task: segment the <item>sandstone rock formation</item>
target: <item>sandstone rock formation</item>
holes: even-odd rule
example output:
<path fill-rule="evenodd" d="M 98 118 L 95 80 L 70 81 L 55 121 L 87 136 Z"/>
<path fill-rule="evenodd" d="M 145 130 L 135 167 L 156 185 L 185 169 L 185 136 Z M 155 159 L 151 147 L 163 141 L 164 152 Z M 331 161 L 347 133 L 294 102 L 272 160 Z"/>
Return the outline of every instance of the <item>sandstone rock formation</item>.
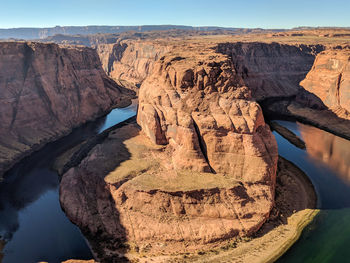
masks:
<path fill-rule="evenodd" d="M 343 48 L 341 49 L 330 49 L 323 52 L 318 55 L 311 70 L 300 84 L 306 90 L 320 98 L 325 105 L 342 117 L 346 116 L 350 119 L 350 49 Z"/>
<path fill-rule="evenodd" d="M 89 239 L 98 258 L 108 261 L 122 256 L 125 250 L 156 255 L 163 254 L 191 252 L 220 245 L 239 236 L 246 236 L 256 232 L 267 219 L 274 203 L 275 178 L 278 154 L 276 142 L 269 128 L 265 123 L 260 106 L 251 97 L 250 90 L 239 82 L 241 78 L 232 67 L 230 59 L 209 47 L 191 46 L 172 50 L 154 64 L 152 71 L 142 84 L 139 95 L 139 108 L 137 120 L 143 132 L 133 123 L 111 132 L 105 142 L 96 146 L 80 164 L 63 175 L 60 188 L 60 201 L 68 217 L 77 224 Z"/>
<path fill-rule="evenodd" d="M 96 146 L 78 167 L 71 169 L 63 176 L 60 187 L 60 201 L 68 217 L 78 225 L 91 244 L 97 257 L 104 262 L 116 262 L 126 252 L 153 254 L 164 254 L 193 252 L 219 246 L 235 237 L 249 235 L 257 231 L 268 216 L 273 204 L 274 174 L 265 182 L 253 182 L 236 180 L 235 175 L 203 173 L 187 170 L 176 170 L 169 161 L 172 153 L 164 146 L 154 145 L 139 129 L 135 124 L 130 124 L 111 133 L 105 142 Z"/>
<path fill-rule="evenodd" d="M 0 123 L 0 173 L 4 172 L 17 160 L 46 143 L 68 133 L 75 127 L 104 114 L 114 107 L 127 105 L 131 93 L 117 86 L 103 71 L 96 52 L 92 49 L 80 47 L 64 47 L 53 44 L 30 43 L 20 42 L 1 42 L 0 47 Z"/>
<path fill-rule="evenodd" d="M 168 51 L 169 47 L 163 44 L 157 43 L 157 41 L 126 41 L 119 41 L 115 44 L 102 44 L 97 46 L 97 51 L 101 60 L 103 68 L 109 76 L 115 80 L 125 80 L 134 84 L 140 84 L 152 70 L 155 61 Z"/>
<path fill-rule="evenodd" d="M 231 66 L 230 61 L 223 56 L 214 54 L 208 50 L 204 50 L 204 55 L 197 54 L 192 51 L 168 54 L 158 62 L 152 74 L 143 82 L 139 96 L 139 103 L 138 122 L 146 134 L 156 144 L 170 144 L 174 150 L 173 163 L 176 169 L 189 169 L 199 171 L 235 174 L 236 178 L 240 180 L 266 180 L 271 176 L 270 172 L 257 177 L 258 172 L 247 162 L 243 161 L 246 157 L 262 161 L 268 167 L 274 167 L 274 162 L 270 155 L 276 154 L 276 147 L 269 128 L 265 125 L 261 109 L 257 103 L 251 100 L 250 90 L 245 86 L 241 86 L 241 78 Z M 242 160 L 238 156 L 244 156 Z"/>

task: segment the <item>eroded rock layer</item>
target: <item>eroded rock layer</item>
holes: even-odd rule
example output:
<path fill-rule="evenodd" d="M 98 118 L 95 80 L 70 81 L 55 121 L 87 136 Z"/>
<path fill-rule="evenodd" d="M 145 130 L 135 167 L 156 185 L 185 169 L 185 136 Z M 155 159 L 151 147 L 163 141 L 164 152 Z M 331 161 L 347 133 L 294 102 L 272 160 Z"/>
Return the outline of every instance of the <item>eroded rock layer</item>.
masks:
<path fill-rule="evenodd" d="M 76 47 L 61 47 L 55 44 L 26 43 L 22 42 L 1 42 L 0 47 L 0 151 L 0 173 L 6 170 L 17 160 L 29 152 L 36 149 L 45 143 L 66 134 L 76 127 L 105 113 L 113 107 L 129 103 L 128 92 L 118 86 L 107 77 L 101 66 L 97 54 L 93 49 Z"/>
<path fill-rule="evenodd" d="M 302 87 L 311 93 L 319 97 L 326 106 L 342 117 L 350 118 L 350 49 L 344 48 L 340 49 L 331 49 L 323 52 L 318 55 L 311 70 L 306 77 L 301 83 Z"/>

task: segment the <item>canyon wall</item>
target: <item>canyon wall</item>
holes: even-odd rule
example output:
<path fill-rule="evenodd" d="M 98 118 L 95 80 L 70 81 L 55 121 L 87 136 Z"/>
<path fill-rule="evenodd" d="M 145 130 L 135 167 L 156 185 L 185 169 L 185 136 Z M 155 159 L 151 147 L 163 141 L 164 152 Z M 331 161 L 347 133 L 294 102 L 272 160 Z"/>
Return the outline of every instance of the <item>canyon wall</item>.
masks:
<path fill-rule="evenodd" d="M 147 76 L 151 72 L 152 72 L 155 61 L 168 51 L 170 47 L 155 41 L 138 41 L 119 41 L 115 44 L 101 44 L 97 46 L 97 51 L 100 57 L 103 68 L 109 76 L 115 80 L 125 80 L 134 84 L 140 84 Z"/>
<path fill-rule="evenodd" d="M 311 70 L 300 84 L 306 90 L 320 98 L 327 107 L 342 116 L 350 117 L 350 49 L 344 48 L 337 49 L 330 49 L 323 52 L 318 55 L 315 60 Z"/>
<path fill-rule="evenodd" d="M 93 49 L 80 47 L 65 47 L 54 44 L 29 43 L 21 42 L 1 42 L 0 47 L 0 123 L 0 173 L 4 172 L 15 162 L 31 151 L 37 149 L 45 143 L 69 133 L 73 128 L 107 113 L 112 107 L 125 105 L 129 102 L 130 92 L 117 86 L 112 80 L 107 77 L 101 66 L 97 53 Z"/>
<path fill-rule="evenodd" d="M 236 72 L 236 81 L 241 85 L 247 86 L 251 91 L 253 97 L 257 100 L 261 100 L 273 97 L 283 97 L 294 96 L 301 92 L 299 83 L 303 80 L 312 67 L 316 55 L 326 47 L 319 45 L 292 45 L 276 43 L 268 43 L 252 42 L 248 43 L 236 42 L 234 43 L 213 43 L 209 45 L 218 53 L 224 54 L 230 58 L 233 70 Z M 150 74 L 156 61 L 168 52 L 175 48 L 177 44 L 173 41 L 166 42 L 163 40 L 121 40 L 114 44 L 101 44 L 97 46 L 97 51 L 100 57 L 103 67 L 107 74 L 115 80 L 122 79 L 137 85 L 141 84 L 146 77 Z M 208 46 L 208 44 L 202 44 L 202 46 Z"/>
<path fill-rule="evenodd" d="M 258 100 L 274 97 L 293 96 L 300 92 L 299 84 L 305 77 L 311 68 L 317 54 L 322 51 L 325 47 L 321 45 L 305 45 L 299 44 L 291 45 L 276 43 L 263 43 L 254 42 L 250 43 L 221 43 L 217 45 L 216 51 L 228 55 L 232 61 L 233 67 L 235 71 L 241 78 L 241 83 L 247 86 L 251 89 L 253 97 Z"/>

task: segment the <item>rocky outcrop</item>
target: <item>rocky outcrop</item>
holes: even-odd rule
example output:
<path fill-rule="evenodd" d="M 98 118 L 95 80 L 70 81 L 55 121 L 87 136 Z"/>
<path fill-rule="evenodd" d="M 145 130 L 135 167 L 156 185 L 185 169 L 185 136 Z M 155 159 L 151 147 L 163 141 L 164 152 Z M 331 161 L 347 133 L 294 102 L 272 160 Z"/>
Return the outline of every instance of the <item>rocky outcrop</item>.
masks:
<path fill-rule="evenodd" d="M 114 107 L 126 105 L 130 100 L 131 93 L 119 87 L 110 79 L 106 75 L 101 66 L 97 54 L 93 49 L 80 47 L 65 47 L 54 44 L 48 44 L 17 42 L 2 42 L 0 46 L 0 123 L 0 173 L 4 172 L 16 161 L 44 144 L 70 132 L 75 127 L 106 113 Z"/>
<path fill-rule="evenodd" d="M 103 68 L 109 76 L 115 80 L 125 80 L 134 84 L 140 84 L 147 76 L 153 70 L 153 66 L 156 60 L 169 50 L 169 46 L 163 45 L 154 41 L 119 41 L 115 44 L 101 44 L 97 46 L 97 51 L 100 57 Z"/>
<path fill-rule="evenodd" d="M 330 49 L 323 52 L 318 55 L 311 70 L 300 84 L 304 89 L 320 98 L 325 105 L 330 109 L 331 109 L 338 115 L 342 117 L 350 118 L 350 49 L 341 48 L 339 49 Z"/>
<path fill-rule="evenodd" d="M 107 139 L 92 150 L 79 166 L 71 169 L 63 176 L 60 187 L 60 198 L 61 204 L 70 220 L 77 224 L 89 241 L 98 259 L 104 262 L 119 262 L 127 253 L 139 257 L 142 253 L 152 255 L 193 252 L 223 245 L 238 236 L 250 235 L 259 229 L 268 216 L 273 204 L 274 174 L 269 182 L 251 182 L 238 180 L 231 174 L 200 173 L 189 170 L 176 170 L 169 162 L 172 153 L 164 146 L 154 145 L 151 140 L 144 135 L 136 124 L 130 124 L 110 133 Z"/>
<path fill-rule="evenodd" d="M 98 258 L 111 262 L 126 253 L 144 253 L 153 255 L 192 252 L 221 245 L 237 237 L 250 235 L 257 231 L 267 219 L 274 204 L 275 179 L 278 154 L 276 142 L 269 128 L 265 123 L 260 106 L 252 99 L 250 89 L 239 84 L 240 76 L 233 70 L 231 62 L 226 56 L 217 53 L 210 47 L 189 46 L 185 50 L 180 46 L 155 62 L 152 72 L 142 83 L 139 95 L 139 107 L 137 121 L 143 130 L 133 123 L 111 132 L 106 140 L 92 149 L 83 161 L 63 175 L 60 188 L 60 201 L 68 217 L 81 228 L 90 241 Z"/>
<path fill-rule="evenodd" d="M 300 139 L 298 135 L 297 135 L 292 131 L 278 123 L 274 121 L 272 122 L 269 123 L 269 124 L 272 130 L 276 131 L 276 132 L 287 140 L 295 146 L 299 148 L 304 150 L 306 148 L 305 143 L 305 142 Z"/>
<path fill-rule="evenodd" d="M 257 171 L 248 163 L 256 161 L 267 170 L 275 166 L 274 154 L 277 154 L 275 141 L 264 121 L 261 109 L 257 103 L 251 100 L 250 89 L 245 86 L 241 86 L 241 78 L 232 67 L 230 61 L 223 56 L 204 51 L 206 55 L 195 54 L 191 52 L 187 53 L 181 51 L 182 56 L 187 54 L 188 58 L 175 54 L 168 54 L 165 58 L 161 58 L 154 71 L 143 83 L 140 90 L 139 101 L 138 122 L 146 134 L 155 144 L 170 144 L 174 150 L 173 163 L 176 169 L 189 169 L 199 171 L 234 174 L 238 180 L 271 181 L 271 177 L 274 173 L 273 169 L 264 173 Z M 245 158 L 251 158 L 250 162 Z"/>
<path fill-rule="evenodd" d="M 225 226 L 225 231 L 233 233 L 234 229 L 238 230 L 238 236 L 242 230 L 245 234 L 255 232 L 266 219 L 273 204 L 277 154 L 277 146 L 268 126 L 265 124 L 261 109 L 257 103 L 251 100 L 250 90 L 245 86 L 241 86 L 239 82 L 240 78 L 233 69 L 229 60 L 225 57 L 206 50 L 196 53 L 196 47 L 191 47 L 187 50 L 174 50 L 158 61 L 153 72 L 142 84 L 139 95 L 139 108 L 137 120 L 143 131 L 155 144 L 166 145 L 171 154 L 172 165 L 174 170 L 179 171 L 185 170 L 195 172 L 203 172 L 217 174 L 222 174 L 242 184 L 245 193 L 233 190 L 229 195 L 230 199 L 223 202 L 234 202 L 235 198 L 242 198 L 241 194 L 248 198 L 254 199 L 254 204 L 251 211 L 247 202 L 246 210 L 242 206 L 237 211 L 244 211 L 242 217 L 238 216 L 244 226 L 248 222 L 247 228 Z M 254 186 L 256 194 L 264 192 L 266 198 L 257 198 L 249 188 Z M 264 210 L 256 209 L 259 201 L 264 202 Z M 231 187 L 223 188 L 227 191 L 232 191 Z M 204 236 L 199 240 L 207 240 Z M 224 235 L 218 239 L 224 239 Z"/>

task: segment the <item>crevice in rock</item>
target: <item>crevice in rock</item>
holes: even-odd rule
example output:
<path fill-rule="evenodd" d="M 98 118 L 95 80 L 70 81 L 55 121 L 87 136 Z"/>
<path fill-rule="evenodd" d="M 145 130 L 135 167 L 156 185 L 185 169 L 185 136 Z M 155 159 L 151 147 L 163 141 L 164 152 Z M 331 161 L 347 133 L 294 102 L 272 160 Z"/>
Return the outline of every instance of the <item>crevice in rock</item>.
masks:
<path fill-rule="evenodd" d="M 336 97 L 338 105 L 340 105 L 340 87 L 342 80 L 342 74 L 341 72 L 338 76 L 336 88 Z"/>
<path fill-rule="evenodd" d="M 156 144 L 162 145 L 166 145 L 168 142 L 165 135 L 163 130 L 162 129 L 160 115 L 159 117 L 158 110 L 161 112 L 160 110 L 155 107 L 154 109 L 155 113 L 155 115 L 156 127 L 158 131 L 155 135 L 155 138 Z M 161 136 L 157 136 L 158 133 Z"/>
<path fill-rule="evenodd" d="M 114 45 L 113 50 L 108 59 L 108 68 L 107 73 L 109 74 L 112 72 L 113 68 L 114 61 L 119 61 L 122 59 L 124 51 L 125 51 L 128 46 L 126 43 L 120 44 L 120 41 L 118 44 Z"/>
<path fill-rule="evenodd" d="M 33 52 L 32 48 L 27 45 L 25 45 L 24 48 L 24 59 L 22 72 L 23 74 L 23 79 L 22 86 L 19 92 L 15 96 L 16 98 L 14 108 L 13 106 L 12 119 L 10 125 L 10 129 L 12 129 L 17 116 L 18 107 L 21 97 L 23 90 L 25 86 L 25 82 L 27 77 L 28 72 L 33 60 Z"/>
<path fill-rule="evenodd" d="M 199 145 L 201 152 L 205 159 L 212 173 L 216 174 L 216 172 L 211 166 L 208 157 L 206 144 L 201 135 L 200 130 L 197 124 L 193 118 L 192 118 L 194 129 L 194 130 L 196 134 L 198 139 Z"/>
<path fill-rule="evenodd" d="M 55 119 L 60 122 L 60 121 L 57 115 L 54 111 L 52 107 L 52 103 L 49 96 L 45 90 L 45 89 L 42 83 L 42 78 L 41 80 L 40 76 L 36 76 L 35 79 L 35 81 L 37 92 L 40 96 L 42 101 L 45 106 L 45 107 L 50 114 L 50 116 L 53 116 L 54 118 Z"/>

